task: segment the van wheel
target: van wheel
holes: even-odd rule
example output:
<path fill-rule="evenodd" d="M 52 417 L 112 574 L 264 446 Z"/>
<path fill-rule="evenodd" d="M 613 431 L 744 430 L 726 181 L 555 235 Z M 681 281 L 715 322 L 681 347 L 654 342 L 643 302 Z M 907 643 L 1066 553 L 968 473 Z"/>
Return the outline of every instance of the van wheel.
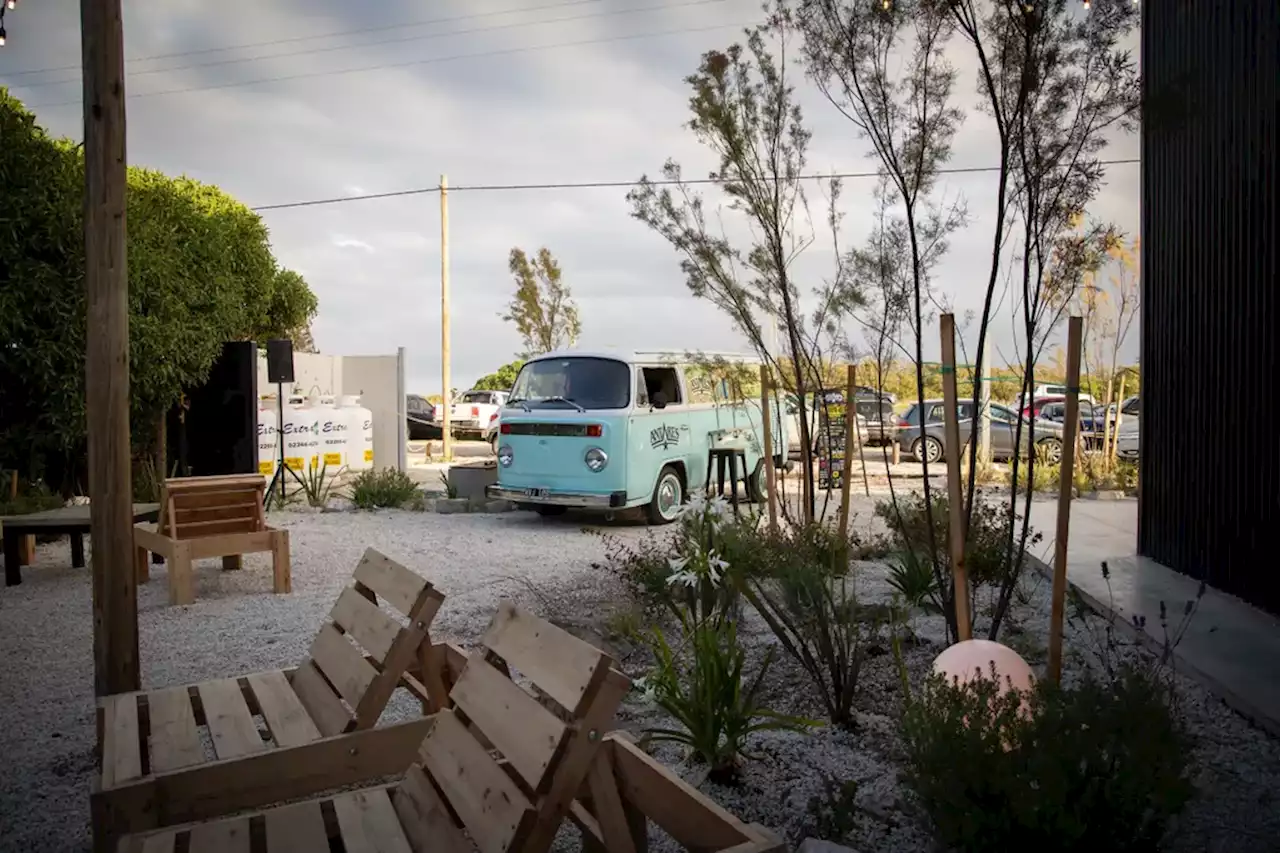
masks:
<path fill-rule="evenodd" d="M 767 500 L 767 487 L 765 467 L 765 461 L 761 459 L 751 475 L 747 478 L 746 485 L 747 496 L 749 501 L 756 504 L 764 504 Z"/>
<path fill-rule="evenodd" d="M 678 518 L 684 499 L 684 488 L 682 480 L 675 467 L 668 465 L 661 470 L 652 498 L 647 508 L 647 518 L 652 525 L 663 525 L 671 523 Z"/>

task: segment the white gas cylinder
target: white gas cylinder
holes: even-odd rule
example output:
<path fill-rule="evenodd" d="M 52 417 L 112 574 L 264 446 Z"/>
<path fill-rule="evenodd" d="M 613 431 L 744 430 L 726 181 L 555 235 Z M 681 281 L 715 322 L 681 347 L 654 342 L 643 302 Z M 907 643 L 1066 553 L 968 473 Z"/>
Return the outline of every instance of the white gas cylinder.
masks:
<path fill-rule="evenodd" d="M 325 396 L 320 399 L 318 407 L 319 417 L 319 467 L 326 467 L 332 472 L 348 464 L 350 452 L 350 441 L 351 437 L 348 414 L 337 408 L 333 396 Z"/>
<path fill-rule="evenodd" d="M 276 398 L 268 396 L 260 399 L 258 414 L 258 466 L 260 474 L 268 478 L 274 475 L 279 459 L 279 417 Z"/>
<path fill-rule="evenodd" d="M 354 470 L 363 470 L 372 468 L 374 464 L 373 451 L 373 438 L 372 411 L 360 405 L 360 396 L 348 395 L 343 397 L 339 412 L 344 413 L 348 430 L 348 468 Z"/>
<path fill-rule="evenodd" d="M 292 405 L 285 408 L 281 432 L 285 445 L 285 465 L 296 471 L 301 471 L 307 468 L 316 467 L 319 448 L 319 424 L 321 409 L 309 401 L 299 405 Z"/>

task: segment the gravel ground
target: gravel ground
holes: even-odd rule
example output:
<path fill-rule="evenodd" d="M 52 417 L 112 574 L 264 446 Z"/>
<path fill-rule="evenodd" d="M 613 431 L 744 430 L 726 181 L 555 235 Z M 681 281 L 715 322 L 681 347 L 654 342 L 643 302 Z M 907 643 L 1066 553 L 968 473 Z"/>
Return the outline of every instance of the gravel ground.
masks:
<path fill-rule="evenodd" d="M 615 593 L 592 566 L 604 553 L 600 538 L 582 534 L 582 520 L 545 521 L 530 513 L 450 516 L 387 510 L 374 513 L 273 512 L 271 522 L 291 530 L 293 594 L 272 595 L 269 555 L 246 555 L 241 572 L 222 572 L 218 559 L 197 563 L 197 600 L 192 606 L 169 607 L 164 567 L 153 566 L 151 582 L 139 588 L 139 622 L 143 688 L 153 688 L 297 665 L 366 547 L 372 546 L 430 578 L 448 597 L 433 626 L 436 636 L 469 644 L 483 632 L 500 598 L 508 598 L 535 611 L 589 612 Z M 22 585 L 0 591 L 0 799 L 0 851 L 68 851 L 89 849 L 88 795 L 93 765 L 92 635 L 91 592 L 88 571 L 72 569 L 66 541 L 38 546 L 35 564 L 24 569 Z M 405 694 L 392 701 L 383 721 L 421 712 Z M 614 526 L 610 532 L 623 537 L 639 537 L 644 527 Z"/>
<path fill-rule="evenodd" d="M 594 567 L 604 556 L 606 541 L 584 533 L 582 519 L 545 520 L 526 513 L 451 516 L 393 511 L 321 514 L 295 511 L 273 514 L 273 523 L 292 529 L 294 594 L 272 596 L 267 555 L 246 556 L 244 571 L 224 574 L 216 560 L 200 564 L 196 604 L 169 608 L 163 567 L 153 567 L 152 581 L 138 593 L 143 686 L 158 687 L 293 665 L 302 658 L 313 634 L 366 546 L 373 546 L 429 576 L 449 596 L 434 625 L 439 636 L 469 644 L 482 632 L 499 598 L 509 598 L 610 647 L 633 677 L 644 673 L 645 655 L 621 640 L 605 640 L 619 595 L 615 581 Z M 89 579 L 85 570 L 71 570 L 68 547 L 63 543 L 40 546 L 36 564 L 24 571 L 24 585 L 0 592 L 0 757 L 0 850 L 76 851 L 89 849 L 88 794 L 92 769 L 92 647 Z M 859 781 L 857 826 L 846 842 L 860 851 L 930 851 L 933 845 L 898 781 L 896 714 L 900 688 L 892 654 L 882 644 L 864 666 L 853 733 L 822 727 L 811 734 L 767 733 L 755 737 L 741 784 L 732 788 L 705 781 L 672 746 L 657 746 L 655 753 L 742 820 L 762 822 L 793 841 L 811 830 L 806 806 L 822 787 L 822 774 Z M 1275 851 L 1280 837 L 1280 745 L 1188 680 L 1181 681 L 1185 708 L 1196 738 L 1198 796 L 1169 848 L 1178 851 Z M 1043 659 L 1048 617 L 1048 582 L 1031 576 L 1013 616 L 1018 628 L 1009 642 L 1036 664 Z M 819 717 L 802 672 L 780 657 L 767 680 L 768 699 L 774 708 Z M 922 675 L 941 647 L 941 622 L 920 616 L 912 624 L 922 641 L 904 652 L 912 676 Z M 619 723 L 635 732 L 661 721 L 661 714 L 637 695 L 624 704 Z M 887 597 L 884 566 L 867 562 L 856 569 L 863 601 Z M 741 636 L 755 658 L 773 641 L 757 619 L 747 618 Z M 607 535 L 632 542 L 646 535 L 644 526 L 620 522 L 607 526 Z M 855 497 L 854 525 L 870 529 L 873 497 Z M 385 714 L 390 719 L 418 713 L 417 704 L 399 696 Z M 565 831 L 555 849 L 578 850 L 576 832 Z M 1077 626 L 1069 626 L 1068 648 L 1082 646 Z M 653 850 L 676 849 L 669 839 L 654 838 Z M 1068 672 L 1086 664 L 1076 655 L 1067 659 Z"/>

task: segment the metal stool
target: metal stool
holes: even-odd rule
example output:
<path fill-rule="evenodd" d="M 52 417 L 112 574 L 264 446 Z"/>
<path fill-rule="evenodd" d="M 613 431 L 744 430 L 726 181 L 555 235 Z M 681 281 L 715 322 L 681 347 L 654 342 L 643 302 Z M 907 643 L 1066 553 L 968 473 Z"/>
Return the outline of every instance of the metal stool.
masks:
<path fill-rule="evenodd" d="M 714 448 L 709 448 L 706 482 L 703 489 L 709 491 L 711 480 L 713 462 L 716 469 L 718 486 L 716 495 L 723 496 L 726 478 L 726 464 L 727 464 L 730 487 L 730 500 L 735 517 L 739 517 L 739 507 L 738 488 L 739 470 L 745 477 L 747 470 L 747 465 L 745 449 L 740 447 Z M 739 469 L 739 459 L 741 459 L 741 469 Z"/>

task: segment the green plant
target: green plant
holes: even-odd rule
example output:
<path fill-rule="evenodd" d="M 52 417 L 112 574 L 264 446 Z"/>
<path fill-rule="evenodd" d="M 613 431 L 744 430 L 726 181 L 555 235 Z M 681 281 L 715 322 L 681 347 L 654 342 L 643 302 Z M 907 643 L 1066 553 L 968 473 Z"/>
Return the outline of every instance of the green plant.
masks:
<path fill-rule="evenodd" d="M 824 772 L 822 776 L 822 791 L 810 798 L 806 808 L 807 818 L 806 826 L 801 829 L 804 836 L 815 835 L 819 839 L 837 842 L 844 840 L 856 827 L 856 823 L 858 783 L 852 779 L 840 780 Z M 800 842 L 802 838 L 796 838 L 796 843 Z"/>
<path fill-rule="evenodd" d="M 869 627 L 864 623 L 865 611 L 859 609 L 848 574 L 848 545 L 833 530 L 818 523 L 779 533 L 755 533 L 755 546 L 731 574 L 743 595 L 768 625 L 785 651 L 801 666 L 818 691 L 831 723 L 850 726 L 859 677 L 869 640 L 879 633 L 880 626 L 874 623 Z"/>
<path fill-rule="evenodd" d="M 659 629 L 652 629 L 649 644 L 657 662 L 653 671 L 639 686 L 678 723 L 679 728 L 647 728 L 651 740 L 677 742 L 690 748 L 694 758 L 709 765 L 709 777 L 721 781 L 733 781 L 746 753 L 746 740 L 752 733 L 767 730 L 803 731 L 815 723 L 796 717 L 783 715 L 763 707 L 758 700 L 761 685 L 774 656 L 771 647 L 753 678 L 744 684 L 745 652 L 738 643 L 735 620 L 717 614 L 697 621 L 684 611 L 680 613 L 681 643 L 674 650 Z"/>
<path fill-rule="evenodd" d="M 931 822 L 939 844 L 958 853 L 999 850 L 1077 851 L 1082 850 L 1157 851 L 1171 819 L 1181 811 L 1194 793 L 1189 777 L 1189 737 L 1176 708 L 1171 681 L 1154 670 L 1123 666 L 1112 678 L 1098 679 L 1089 674 L 1069 688 L 1042 681 L 1031 692 L 1019 692 L 991 677 L 979 677 L 962 685 L 931 675 L 918 695 L 908 698 L 901 725 L 906 758 L 905 781 Z"/>
<path fill-rule="evenodd" d="M 418 491 L 417 487 L 405 472 L 390 467 L 379 469 L 367 469 L 359 472 L 353 479 L 349 487 L 349 493 L 352 503 L 360 509 L 389 508 L 402 508 L 411 502 Z"/>
<path fill-rule="evenodd" d="M 931 565 L 927 563 L 913 551 L 908 550 L 899 555 L 889 563 L 889 574 L 888 583 L 902 598 L 904 603 L 910 607 L 937 614 L 942 612 L 942 604 L 938 584 Z"/>
<path fill-rule="evenodd" d="M 447 499 L 456 499 L 458 494 L 457 486 L 449 479 L 447 472 L 443 471 L 439 473 L 439 479 L 444 487 Z"/>
<path fill-rule="evenodd" d="M 345 470 L 345 466 L 332 476 L 328 476 L 327 463 L 322 463 L 319 467 L 309 466 L 302 471 L 301 478 L 301 489 L 309 507 L 322 508 L 327 506 L 335 485 L 335 480 Z"/>
<path fill-rule="evenodd" d="M 11 480 L 12 472 L 6 471 L 4 477 L 0 481 L 0 516 L 29 514 L 65 506 L 62 497 L 48 488 L 42 481 L 26 482 L 19 480 L 16 498 L 11 496 Z"/>

